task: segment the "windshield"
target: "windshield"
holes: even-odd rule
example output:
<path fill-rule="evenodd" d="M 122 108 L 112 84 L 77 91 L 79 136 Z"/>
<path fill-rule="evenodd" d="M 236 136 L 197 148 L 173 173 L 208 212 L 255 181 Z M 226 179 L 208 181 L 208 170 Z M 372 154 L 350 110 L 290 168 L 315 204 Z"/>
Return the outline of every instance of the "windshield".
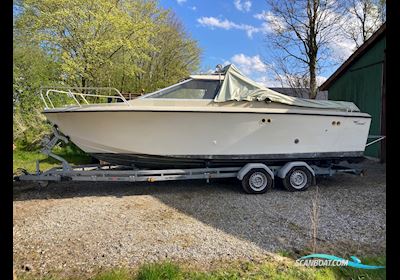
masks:
<path fill-rule="evenodd" d="M 216 95 L 219 89 L 220 82 L 217 80 L 197 80 L 192 79 L 180 84 L 160 91 L 154 94 L 149 95 L 149 96 L 145 98 L 160 98 L 183 99 L 213 99 Z"/>

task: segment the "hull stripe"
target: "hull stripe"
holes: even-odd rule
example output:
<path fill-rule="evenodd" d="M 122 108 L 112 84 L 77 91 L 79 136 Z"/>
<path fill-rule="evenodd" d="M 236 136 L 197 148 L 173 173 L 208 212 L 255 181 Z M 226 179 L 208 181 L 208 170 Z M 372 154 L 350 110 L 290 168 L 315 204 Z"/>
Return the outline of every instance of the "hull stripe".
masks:
<path fill-rule="evenodd" d="M 242 114 L 263 114 L 261 115 L 270 114 L 275 114 L 296 115 L 308 115 L 315 116 L 338 117 L 361 118 L 366 118 L 371 119 L 371 116 L 359 115 L 355 113 L 353 115 L 335 114 L 329 114 L 307 113 L 283 112 L 256 112 L 248 111 L 250 112 L 236 111 L 182 111 L 176 110 L 172 111 L 166 110 L 93 110 L 89 111 L 88 109 L 84 111 L 44 111 L 41 113 L 46 114 L 71 113 L 90 113 L 99 112 L 103 113 L 114 112 L 120 112 L 124 113 L 131 112 L 160 112 L 167 113 L 165 112 L 176 113 L 216 113 L 221 114 L 219 113 Z"/>

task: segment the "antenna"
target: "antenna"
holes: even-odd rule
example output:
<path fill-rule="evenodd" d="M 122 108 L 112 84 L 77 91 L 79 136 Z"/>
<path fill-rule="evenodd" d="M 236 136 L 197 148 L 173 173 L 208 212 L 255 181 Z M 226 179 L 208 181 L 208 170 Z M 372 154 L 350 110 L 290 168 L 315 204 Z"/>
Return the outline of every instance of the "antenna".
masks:
<path fill-rule="evenodd" d="M 216 67 L 216 73 L 218 73 L 219 77 L 219 84 L 221 84 L 221 73 L 223 68 L 221 64 L 218 64 Z"/>

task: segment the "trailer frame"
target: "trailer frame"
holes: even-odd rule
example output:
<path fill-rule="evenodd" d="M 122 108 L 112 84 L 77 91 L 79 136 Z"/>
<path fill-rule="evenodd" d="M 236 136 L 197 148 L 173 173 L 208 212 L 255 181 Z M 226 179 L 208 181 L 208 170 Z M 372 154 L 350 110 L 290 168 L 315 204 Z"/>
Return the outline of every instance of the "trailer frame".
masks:
<path fill-rule="evenodd" d="M 253 170 L 263 168 L 271 171 L 272 179 L 279 178 L 284 179 L 286 175 L 280 175 L 283 165 L 276 165 L 268 166 L 263 163 L 250 163 L 243 166 L 234 167 L 204 168 L 176 169 L 171 169 L 151 170 L 131 168 L 125 166 L 92 164 L 72 166 L 64 162 L 62 166 L 55 167 L 45 171 L 41 171 L 39 161 L 36 162 L 36 173 L 30 173 L 25 170 L 19 170 L 24 174 L 14 177 L 14 181 L 29 181 L 38 182 L 40 186 L 46 186 L 51 182 L 71 181 L 92 182 L 150 182 L 163 181 L 204 179 L 209 183 L 210 179 L 231 178 L 236 178 L 241 182 L 246 175 Z M 357 175 L 363 174 L 364 170 L 347 166 L 332 164 L 326 167 L 322 167 L 315 165 L 309 165 L 304 162 L 290 162 L 292 168 L 296 167 L 307 166 L 314 172 L 312 185 L 316 183 L 315 176 L 332 176 L 338 173 L 349 173 Z"/>

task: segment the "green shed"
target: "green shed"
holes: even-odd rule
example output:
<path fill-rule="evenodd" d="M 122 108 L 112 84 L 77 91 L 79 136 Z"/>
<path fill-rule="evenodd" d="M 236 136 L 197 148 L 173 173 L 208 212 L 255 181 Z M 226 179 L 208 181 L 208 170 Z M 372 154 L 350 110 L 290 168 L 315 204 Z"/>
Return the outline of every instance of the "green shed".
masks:
<path fill-rule="evenodd" d="M 361 46 L 319 87 L 319 91 L 328 91 L 328 100 L 340 100 L 353 102 L 359 107 L 361 111 L 370 114 L 372 118 L 370 132 L 370 136 L 386 135 L 385 84 L 386 70 L 385 72 L 386 62 L 386 58 L 385 54 L 386 48 L 386 24 L 384 24 Z M 381 141 L 368 147 L 365 152 L 366 156 L 378 158 L 384 163 L 386 152 L 385 141 Z"/>

